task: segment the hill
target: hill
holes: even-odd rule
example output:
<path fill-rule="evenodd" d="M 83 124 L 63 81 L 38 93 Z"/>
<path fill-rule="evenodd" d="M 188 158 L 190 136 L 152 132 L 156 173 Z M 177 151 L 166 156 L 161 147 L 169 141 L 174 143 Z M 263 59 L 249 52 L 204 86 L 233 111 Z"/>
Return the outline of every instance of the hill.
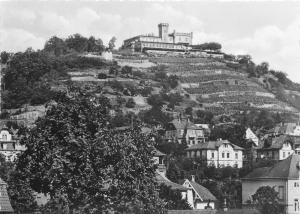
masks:
<path fill-rule="evenodd" d="M 159 116 L 156 120 L 172 118 L 187 113 L 193 116 L 193 111 L 202 111 L 209 112 L 215 116 L 222 115 L 229 116 L 246 112 L 265 110 L 269 112 L 284 114 L 296 118 L 300 108 L 300 86 L 288 79 L 283 72 L 270 70 L 266 62 L 257 65 L 253 63 L 250 56 L 235 56 L 226 54 L 219 51 L 215 54 L 210 52 L 198 54 L 189 53 L 159 52 L 138 53 L 122 50 L 113 50 L 113 61 L 107 61 L 100 56 L 99 50 L 104 51 L 104 46 L 99 47 L 92 42 L 90 48 L 81 49 L 81 43 L 82 37 L 70 37 L 72 45 L 57 46 L 51 39 L 46 43 L 44 50 L 37 51 L 29 50 L 7 56 L 3 65 L 2 106 L 7 110 L 2 112 L 2 118 L 18 118 L 18 114 L 25 114 L 28 105 L 44 105 L 52 100 L 62 92 L 69 93 L 72 87 L 77 87 L 99 96 L 107 96 L 111 102 L 111 114 L 120 116 L 133 113 L 141 118 L 152 108 L 158 106 L 167 117 Z M 37 115 L 43 115 L 42 111 Z"/>

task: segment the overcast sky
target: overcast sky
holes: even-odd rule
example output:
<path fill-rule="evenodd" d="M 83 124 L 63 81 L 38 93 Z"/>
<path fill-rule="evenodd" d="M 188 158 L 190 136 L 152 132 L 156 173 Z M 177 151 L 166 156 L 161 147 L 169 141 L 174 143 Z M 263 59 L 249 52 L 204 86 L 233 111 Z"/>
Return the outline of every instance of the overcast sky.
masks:
<path fill-rule="evenodd" d="M 149 33 L 157 34 L 157 24 L 161 22 L 169 23 L 171 31 L 194 32 L 193 44 L 213 41 L 223 44 L 223 52 L 237 54 L 250 54 L 256 63 L 267 61 L 272 69 L 285 71 L 292 80 L 300 83 L 300 2 L 262 2 L 258 1 L 252 2 L 218 2 L 214 1 L 190 2 L 120 2 L 110 1 L 102 2 L 56 1 L 52 2 L 42 1 L 0 2 L 0 51 L 23 51 L 27 48 L 41 49 L 47 39 L 54 35 L 64 38 L 71 34 L 79 33 L 85 36 L 93 35 L 97 38 L 101 38 L 106 44 L 112 36 L 117 36 L 117 45 L 121 45 L 124 39 L 140 34 Z"/>

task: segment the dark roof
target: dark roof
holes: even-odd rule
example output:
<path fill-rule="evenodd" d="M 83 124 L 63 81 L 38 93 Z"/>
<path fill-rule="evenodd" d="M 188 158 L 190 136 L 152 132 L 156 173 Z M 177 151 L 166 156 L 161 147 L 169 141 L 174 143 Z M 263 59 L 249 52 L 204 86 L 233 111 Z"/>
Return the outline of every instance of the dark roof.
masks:
<path fill-rule="evenodd" d="M 156 172 L 156 179 L 159 185 L 160 184 L 164 184 L 171 187 L 171 189 L 176 190 L 185 191 L 189 188 L 187 188 L 179 184 L 172 182 L 162 174 L 158 172 Z"/>
<path fill-rule="evenodd" d="M 193 145 L 185 150 L 215 150 L 223 144 L 229 144 L 236 150 L 242 150 L 244 149 L 231 143 L 227 140 L 219 140 L 217 141 L 210 141 Z"/>
<path fill-rule="evenodd" d="M 261 148 L 258 149 L 268 150 L 281 149 L 284 143 L 287 142 L 291 142 L 292 144 L 293 140 L 290 136 L 286 135 L 280 135 L 280 136 L 272 138 L 272 142 L 270 146 L 265 148 L 263 146 L 265 145 L 261 144 Z"/>
<path fill-rule="evenodd" d="M 190 185 L 191 184 L 194 189 L 202 199 L 204 201 L 214 201 L 218 200 L 216 198 L 208 189 L 201 185 L 195 182 L 189 180 Z"/>
<path fill-rule="evenodd" d="M 299 179 L 299 170 L 300 156 L 296 154 L 292 154 L 287 158 L 275 164 L 274 166 L 270 167 L 264 167 L 255 169 L 243 178 L 241 179 L 246 180 L 250 180 L 271 179 Z"/>

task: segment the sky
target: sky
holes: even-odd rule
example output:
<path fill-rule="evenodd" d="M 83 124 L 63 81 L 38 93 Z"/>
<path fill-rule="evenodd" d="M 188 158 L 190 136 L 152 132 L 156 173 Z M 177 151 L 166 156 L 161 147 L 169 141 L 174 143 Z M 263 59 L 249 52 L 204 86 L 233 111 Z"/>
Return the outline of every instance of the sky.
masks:
<path fill-rule="evenodd" d="M 107 44 L 112 35 L 117 37 L 117 46 L 121 45 L 123 40 L 140 34 L 152 33 L 158 34 L 158 23 L 168 22 L 170 31 L 187 32 L 193 32 L 193 44 L 198 44 L 206 42 L 218 42 L 222 44 L 222 49 L 225 53 L 234 54 L 250 54 L 255 63 L 268 62 L 271 69 L 283 71 L 294 81 L 300 83 L 300 1 L 224 1 L 145 1 L 141 2 L 135 1 L 16 1 L 0 1 L 0 51 L 9 51 L 14 52 L 23 51 L 30 47 L 34 49 L 42 49 L 46 40 L 55 35 L 59 37 L 66 38 L 70 35 L 77 33 L 87 37 L 92 35 L 103 40 Z"/>

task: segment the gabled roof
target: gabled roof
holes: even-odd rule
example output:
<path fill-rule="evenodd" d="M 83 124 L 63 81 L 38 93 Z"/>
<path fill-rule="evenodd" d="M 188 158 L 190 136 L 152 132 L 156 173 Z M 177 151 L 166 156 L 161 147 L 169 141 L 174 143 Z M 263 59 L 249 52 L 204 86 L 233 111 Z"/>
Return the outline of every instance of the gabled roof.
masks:
<path fill-rule="evenodd" d="M 214 150 L 218 149 L 221 145 L 225 144 L 229 144 L 236 150 L 242 150 L 244 149 L 231 143 L 227 140 L 219 140 L 217 141 L 210 141 L 193 145 L 186 149 L 187 150 Z"/>
<path fill-rule="evenodd" d="M 214 201 L 218 200 L 216 198 L 208 189 L 201 185 L 193 181 L 187 180 L 185 181 L 188 181 L 197 194 L 199 195 L 203 202 L 204 201 Z"/>
<path fill-rule="evenodd" d="M 293 143 L 293 139 L 290 136 L 286 135 L 280 135 L 280 136 L 272 138 L 272 142 L 270 146 L 265 148 L 265 146 L 264 148 L 262 143 L 261 148 L 258 149 L 268 150 L 281 149 L 284 143 L 289 142 Z"/>
<path fill-rule="evenodd" d="M 270 167 L 264 167 L 255 169 L 243 178 L 241 179 L 246 180 L 251 180 L 272 179 L 285 179 L 283 180 L 290 179 L 299 179 L 299 172 L 300 156 L 296 154 L 292 154 L 287 158 L 275 164 L 274 166 Z"/>
<path fill-rule="evenodd" d="M 156 149 L 154 149 L 155 154 L 153 155 L 156 156 L 165 156 L 167 155 L 163 153 Z"/>
<path fill-rule="evenodd" d="M 161 173 L 157 171 L 156 172 L 156 179 L 159 185 L 160 184 L 165 184 L 166 186 L 170 186 L 171 188 L 171 189 L 175 190 L 186 191 L 189 189 L 187 188 L 182 185 L 172 182 L 165 176 Z"/>

